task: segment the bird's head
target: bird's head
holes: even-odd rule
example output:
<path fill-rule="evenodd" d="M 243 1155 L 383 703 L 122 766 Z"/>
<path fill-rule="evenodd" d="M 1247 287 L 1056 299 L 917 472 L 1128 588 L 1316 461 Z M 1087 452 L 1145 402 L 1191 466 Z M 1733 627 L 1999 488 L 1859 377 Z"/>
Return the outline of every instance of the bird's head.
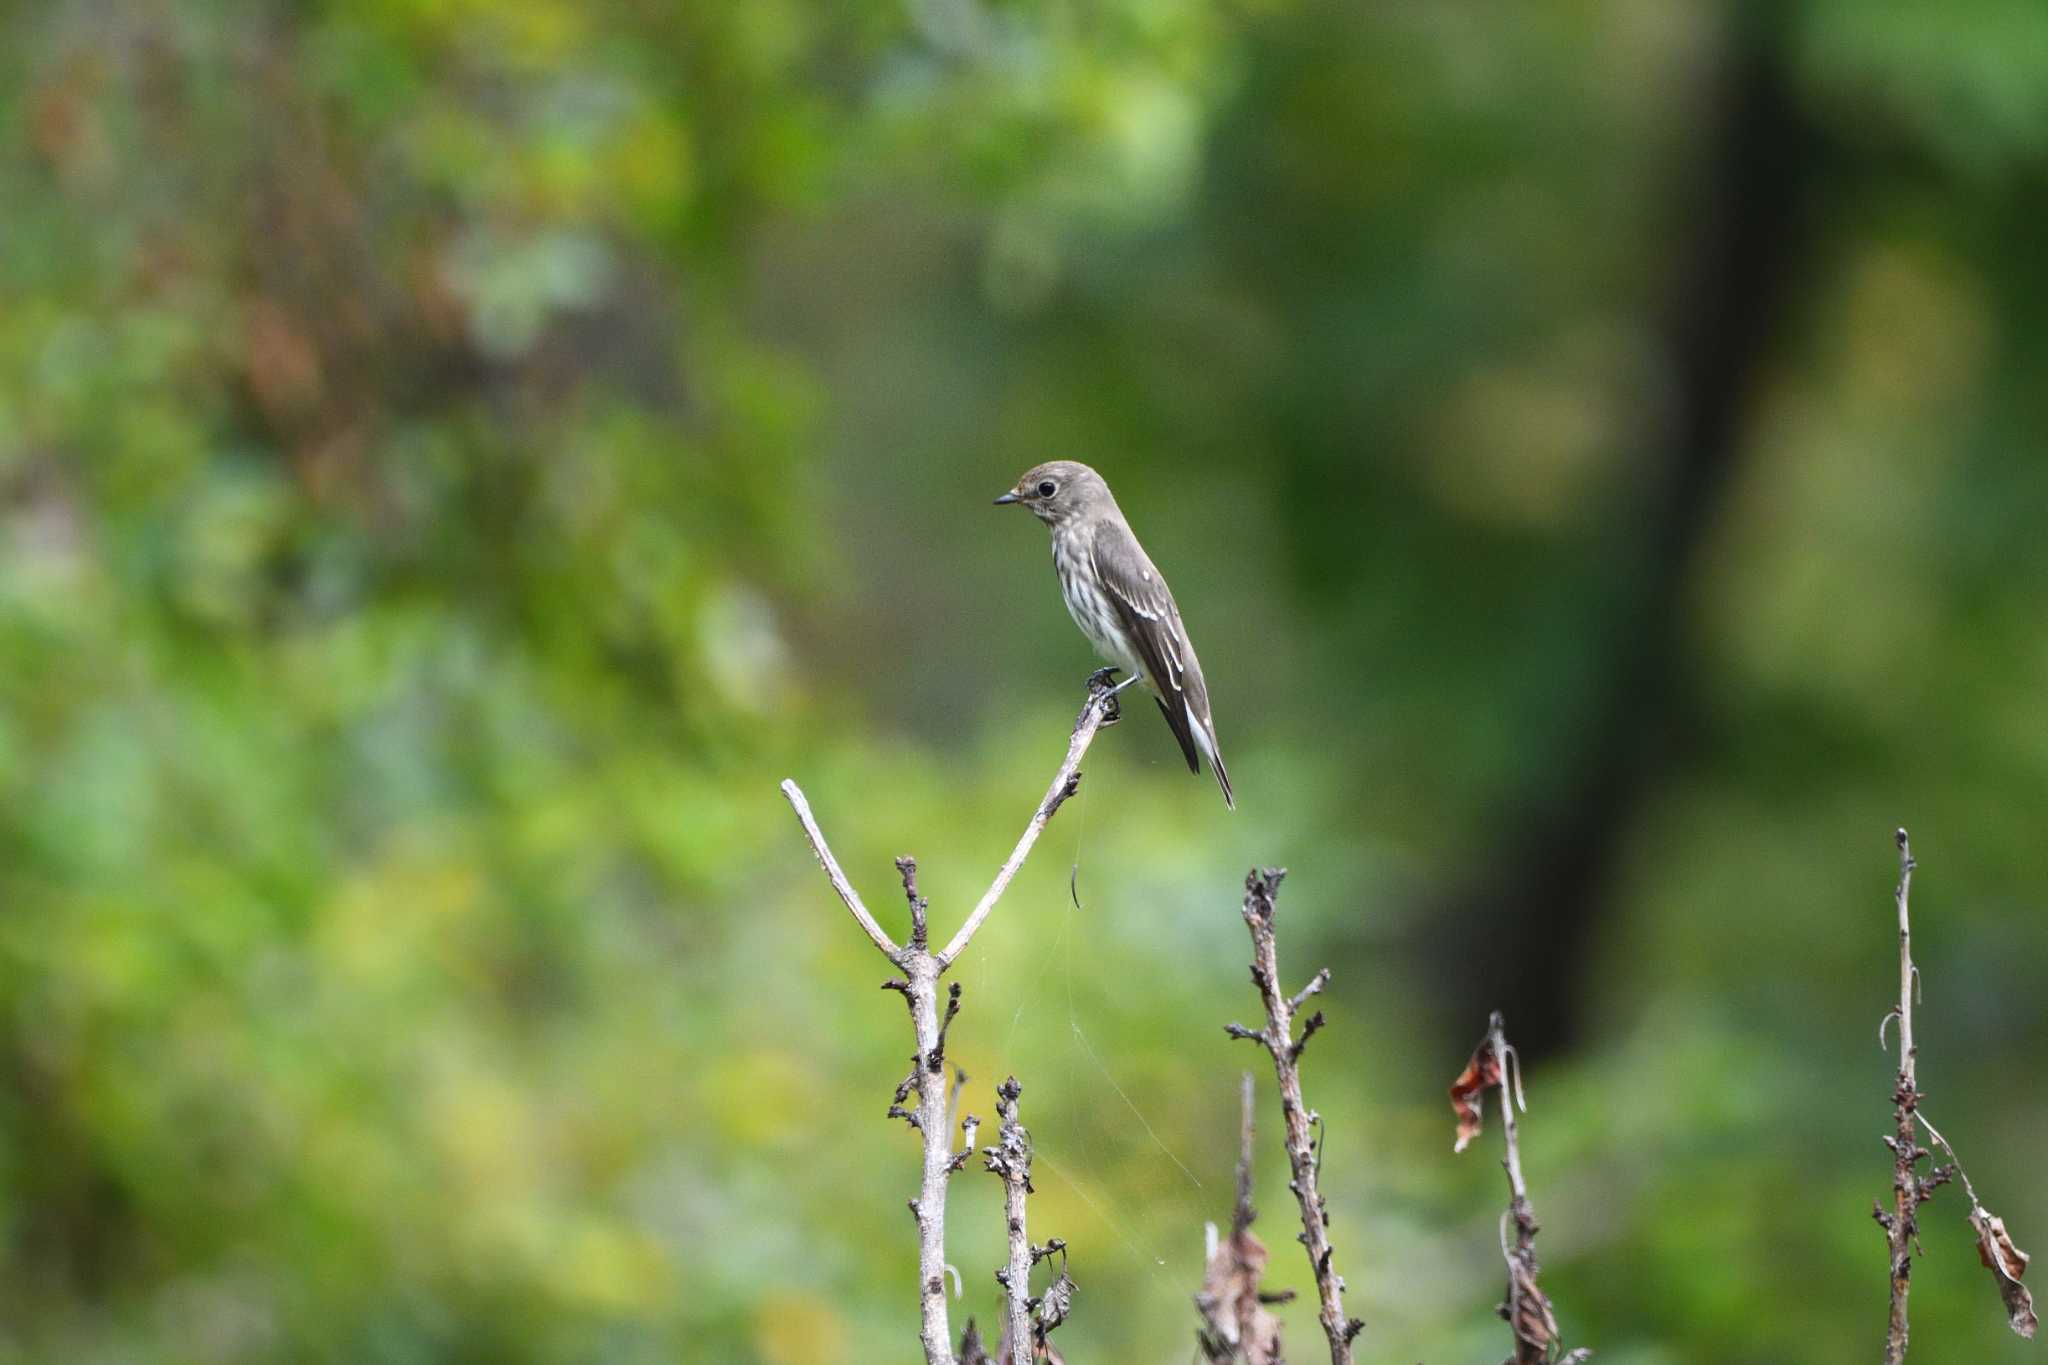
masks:
<path fill-rule="evenodd" d="M 1011 490 L 994 500 L 997 505 L 1023 505 L 1048 526 L 1055 527 L 1074 520 L 1112 501 L 1106 482 L 1089 466 L 1074 461 L 1058 460 L 1037 465 L 1022 475 Z"/>

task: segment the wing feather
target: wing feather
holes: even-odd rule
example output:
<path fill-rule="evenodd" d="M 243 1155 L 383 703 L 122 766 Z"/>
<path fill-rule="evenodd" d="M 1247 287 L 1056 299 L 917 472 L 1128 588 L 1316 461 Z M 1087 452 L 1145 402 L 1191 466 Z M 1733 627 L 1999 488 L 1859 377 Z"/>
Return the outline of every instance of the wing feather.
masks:
<path fill-rule="evenodd" d="M 1097 577 L 1147 673 L 1148 682 L 1192 772 L 1200 772 L 1200 752 L 1214 745 L 1209 735 L 1196 736 L 1195 726 L 1208 727 L 1209 705 L 1201 672 L 1171 593 L 1163 579 L 1127 528 L 1113 521 L 1099 529 L 1094 540 L 1092 558 Z"/>

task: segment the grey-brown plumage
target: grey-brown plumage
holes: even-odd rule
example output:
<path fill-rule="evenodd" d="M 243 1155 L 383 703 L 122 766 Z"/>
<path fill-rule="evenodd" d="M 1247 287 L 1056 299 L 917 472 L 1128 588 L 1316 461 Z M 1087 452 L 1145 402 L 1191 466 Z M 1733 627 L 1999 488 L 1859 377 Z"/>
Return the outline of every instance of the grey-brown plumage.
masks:
<path fill-rule="evenodd" d="M 1228 806 L 1234 809 L 1234 796 L 1216 737 L 1205 680 L 1172 593 L 1131 530 L 1105 481 L 1090 467 L 1073 461 L 1054 461 L 1029 469 L 997 503 L 1025 505 L 1050 528 L 1055 567 L 1068 612 L 1102 657 L 1134 678 L 1142 678 L 1178 741 L 1191 771 L 1200 772 L 1200 759 L 1207 758 Z"/>

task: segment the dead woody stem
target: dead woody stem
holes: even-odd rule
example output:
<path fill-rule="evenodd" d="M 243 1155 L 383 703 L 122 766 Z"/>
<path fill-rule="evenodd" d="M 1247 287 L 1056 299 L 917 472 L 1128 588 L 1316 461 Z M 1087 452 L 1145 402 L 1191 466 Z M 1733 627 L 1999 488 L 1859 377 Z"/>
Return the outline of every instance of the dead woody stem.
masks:
<path fill-rule="evenodd" d="M 1913 1257 L 1919 1250 L 1917 1212 L 1941 1186 L 1959 1178 L 1970 1203 L 1968 1219 L 1977 1237 L 1980 1260 L 1994 1274 L 2013 1332 L 2031 1340 L 2038 1326 L 2030 1292 L 2021 1281 L 2030 1258 L 2013 1243 L 2002 1220 L 1984 1208 L 1951 1146 L 1919 1109 L 1922 1097 L 1917 1087 L 1917 1045 L 1913 1014 L 1919 982 L 1919 971 L 1912 961 L 1909 904 L 1912 876 L 1917 866 L 1905 828 L 1894 833 L 1899 853 L 1899 878 L 1895 892 L 1899 950 L 1899 1003 L 1880 1020 L 1879 1041 L 1884 1044 L 1887 1025 L 1896 1019 L 1899 1031 L 1899 1060 L 1894 1089 L 1894 1130 L 1883 1139 L 1894 1155 L 1893 1207 L 1873 1206 L 1873 1216 L 1886 1235 L 1889 1260 L 1890 1308 L 1884 1355 L 1885 1365 L 1904 1365 L 1909 1341 L 1908 1305 Z M 1950 1160 L 1921 1174 L 1917 1166 L 1935 1154 L 1916 1142 L 1922 1128 Z"/>
<path fill-rule="evenodd" d="M 1460 1120 L 1458 1151 L 1478 1135 L 1487 1089 L 1495 1090 L 1502 1121 L 1504 1154 L 1502 1164 L 1509 1183 L 1510 1203 L 1501 1223 L 1501 1247 L 1507 1270 L 1506 1296 L 1498 1311 L 1510 1328 L 1515 1347 L 1505 1365 L 1547 1365 L 1559 1347 L 1560 1333 L 1551 1302 L 1539 1285 L 1534 1242 L 1540 1228 L 1529 1199 L 1520 1156 L 1518 1114 L 1525 1106 L 1520 1084 L 1519 1060 L 1505 1036 L 1503 1015 L 1496 1010 L 1490 1017 L 1487 1031 L 1464 1072 L 1452 1086 L 1452 1102 Z M 1564 1356 L 1560 1365 L 1587 1360 L 1592 1353 L 1583 1347 Z"/>
<path fill-rule="evenodd" d="M 1915 1115 L 1918 1107 L 1917 1076 L 1917 1048 L 1913 1028 L 1913 990 L 1917 974 L 1911 958 L 1909 899 L 1912 874 L 1915 868 L 1907 833 L 1902 827 L 1896 834 L 1901 869 L 1894 899 L 1898 922 L 1900 993 L 1895 1013 L 1899 1034 L 1899 1063 L 1894 1094 L 1894 1134 L 1887 1139 L 1894 1153 L 1894 1205 L 1888 1218 L 1879 1211 L 1879 1221 L 1886 1231 L 1890 1263 L 1890 1312 L 1884 1357 L 1885 1365 L 1900 1365 L 1905 1359 L 1909 1337 L 1908 1304 L 1913 1247 L 1917 1236 L 1917 1209 L 1932 1194 L 1932 1185 L 1924 1189 L 1915 1166 L 1930 1153 L 1918 1145 Z"/>
<path fill-rule="evenodd" d="M 1255 869 L 1248 874 L 1242 912 L 1255 949 L 1250 973 L 1265 1007 L 1266 1027 L 1257 1031 L 1235 1024 L 1225 1026 L 1231 1036 L 1258 1042 L 1272 1057 L 1281 1097 L 1287 1151 L 1293 1175 L 1290 1185 L 1299 1205 L 1303 1230 L 1299 1237 L 1308 1252 L 1318 1291 L 1319 1319 L 1328 1340 L 1332 1365 L 1350 1365 L 1353 1341 L 1365 1324 L 1345 1315 L 1342 1299 L 1345 1283 L 1333 1268 L 1326 1204 L 1318 1189 L 1319 1151 L 1309 1132 L 1321 1119 L 1303 1101 L 1298 1062 L 1311 1037 L 1325 1024 L 1320 1010 L 1308 1017 L 1298 1038 L 1293 1034 L 1293 1019 L 1300 1006 L 1327 986 L 1329 970 L 1319 971 L 1302 990 L 1291 997 L 1283 994 L 1280 984 L 1274 924 L 1275 896 L 1286 869 Z"/>
<path fill-rule="evenodd" d="M 1006 1294 L 1006 1338 L 1012 1344 L 1011 1358 L 1017 1357 L 1016 1343 L 1029 1343 L 1032 1339 L 1029 1275 L 1033 1260 L 1027 1225 L 1027 1196 L 1033 1192 L 1030 1179 L 1032 1153 L 1029 1134 L 1019 1120 L 1020 1085 L 1013 1075 L 998 1089 L 998 1111 L 1001 1121 L 998 1144 L 986 1149 L 986 1168 L 1004 1180 L 1008 1257 L 1006 1267 L 996 1275 Z"/>
<path fill-rule="evenodd" d="M 801 790 L 792 779 L 780 785 L 832 887 L 871 943 L 903 975 L 883 983 L 908 1001 L 916 1043 L 910 1074 L 897 1092 L 890 1114 L 904 1119 L 922 1135 L 923 1163 L 918 1196 L 909 1203 L 919 1231 L 920 1337 L 927 1365 L 954 1365 L 945 1294 L 945 1216 L 948 1179 L 966 1160 L 967 1152 L 952 1147 L 951 1094 L 945 1062 L 945 1032 L 958 1008 L 959 985 L 951 986 L 943 1020 L 939 1008 L 939 979 L 964 951 L 1010 883 L 1058 808 L 1078 789 L 1081 761 L 1099 730 L 1117 719 L 1117 706 L 1104 680 L 1090 681 L 1088 697 L 1076 719 L 1064 758 L 1010 855 L 952 939 L 938 952 L 930 950 L 926 902 L 917 893 L 915 860 L 898 861 L 911 918 L 911 938 L 904 946 L 893 941 L 866 906 L 833 854 Z M 903 1107 L 914 1090 L 918 1099 L 914 1110 Z"/>
<path fill-rule="evenodd" d="M 1249 1070 L 1243 1074 L 1241 1088 L 1240 1151 L 1237 1169 L 1236 1200 L 1229 1237 L 1219 1241 L 1214 1224 L 1208 1226 L 1209 1246 L 1202 1289 L 1193 1297 L 1204 1326 L 1197 1332 L 1197 1349 L 1206 1365 L 1283 1365 L 1281 1323 L 1268 1305 L 1291 1301 L 1293 1291 L 1265 1292 L 1260 1283 L 1268 1262 L 1268 1250 L 1250 1230 L 1257 1217 L 1253 1201 L 1254 1117 L 1254 1076 Z"/>

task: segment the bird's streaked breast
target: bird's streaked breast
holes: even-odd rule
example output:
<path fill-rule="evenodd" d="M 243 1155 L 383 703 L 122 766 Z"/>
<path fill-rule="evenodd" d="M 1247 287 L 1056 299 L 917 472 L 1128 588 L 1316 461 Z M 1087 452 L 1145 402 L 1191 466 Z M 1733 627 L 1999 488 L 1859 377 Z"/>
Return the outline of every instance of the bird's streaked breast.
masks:
<path fill-rule="evenodd" d="M 1073 621 L 1103 658 L 1134 675 L 1145 672 L 1124 632 L 1115 610 L 1098 583 L 1087 545 L 1076 534 L 1056 532 L 1053 538 L 1053 554 L 1063 599 Z"/>

